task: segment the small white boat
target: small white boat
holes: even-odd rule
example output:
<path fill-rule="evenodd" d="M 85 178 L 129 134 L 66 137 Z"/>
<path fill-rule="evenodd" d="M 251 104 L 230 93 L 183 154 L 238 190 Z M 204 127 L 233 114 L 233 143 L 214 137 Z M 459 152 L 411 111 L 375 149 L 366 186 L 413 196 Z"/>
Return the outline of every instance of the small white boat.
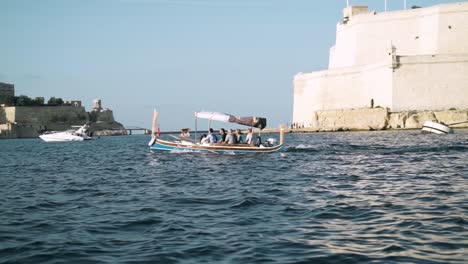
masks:
<path fill-rule="evenodd" d="M 95 139 L 88 135 L 88 132 L 89 126 L 85 124 L 85 125 L 81 126 L 76 130 L 70 130 L 59 132 L 53 131 L 45 133 L 39 136 L 41 139 L 47 142 L 53 142 L 74 141 L 81 141 Z"/>
<path fill-rule="evenodd" d="M 446 125 L 441 123 L 438 123 L 430 121 L 426 121 L 423 125 L 422 130 L 422 132 L 426 132 L 438 134 L 446 134 L 453 133 L 453 129 Z"/>

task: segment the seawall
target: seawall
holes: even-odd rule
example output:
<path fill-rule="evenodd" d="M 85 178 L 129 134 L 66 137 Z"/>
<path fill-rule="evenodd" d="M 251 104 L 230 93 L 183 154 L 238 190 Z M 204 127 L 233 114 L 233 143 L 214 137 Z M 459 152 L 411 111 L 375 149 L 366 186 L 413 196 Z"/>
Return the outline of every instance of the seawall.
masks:
<path fill-rule="evenodd" d="M 5 138 L 34 138 L 44 131 L 63 131 L 69 129 L 73 126 L 82 125 L 86 123 L 91 123 L 91 132 L 97 135 L 117 135 L 126 134 L 126 131 L 121 124 L 115 121 L 111 110 L 106 110 L 86 112 L 84 107 L 68 106 L 43 106 L 29 107 L 0 107 L 0 139 Z"/>
<path fill-rule="evenodd" d="M 466 123 L 451 125 L 450 124 L 468 121 L 468 109 L 464 110 L 428 111 L 415 111 L 391 112 L 386 108 L 361 108 L 363 109 L 341 110 L 330 110 L 316 111 L 310 120 L 310 123 L 304 124 L 303 123 L 295 124 L 291 128 L 293 132 L 320 132 L 343 131 L 367 131 L 378 130 L 401 129 L 420 129 L 426 121 L 442 122 L 454 128 L 468 128 L 468 122 Z"/>

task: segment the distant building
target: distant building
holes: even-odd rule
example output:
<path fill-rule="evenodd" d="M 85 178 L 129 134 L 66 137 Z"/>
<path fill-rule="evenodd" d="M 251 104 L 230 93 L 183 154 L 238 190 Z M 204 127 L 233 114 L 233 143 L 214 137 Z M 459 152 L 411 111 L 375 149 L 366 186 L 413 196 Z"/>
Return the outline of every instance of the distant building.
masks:
<path fill-rule="evenodd" d="M 65 104 L 68 105 L 76 107 L 80 107 L 82 106 L 82 102 L 78 100 L 71 100 L 69 101 L 65 101 Z"/>
<path fill-rule="evenodd" d="M 93 109 L 94 111 L 98 111 L 102 110 L 101 101 L 100 99 L 95 99 L 93 102 Z"/>
<path fill-rule="evenodd" d="M 8 95 L 13 96 L 15 95 L 14 84 L 12 84 L 4 83 L 0 82 L 0 96 Z"/>

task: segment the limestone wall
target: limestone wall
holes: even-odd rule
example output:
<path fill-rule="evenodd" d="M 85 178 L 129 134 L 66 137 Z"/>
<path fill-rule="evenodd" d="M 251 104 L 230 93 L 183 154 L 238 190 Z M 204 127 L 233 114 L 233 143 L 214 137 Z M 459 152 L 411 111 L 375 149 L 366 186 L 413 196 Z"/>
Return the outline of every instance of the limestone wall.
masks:
<path fill-rule="evenodd" d="M 444 54 L 421 56 L 407 56 L 399 57 L 399 65 L 392 75 L 393 91 L 391 107 L 392 111 L 423 110 L 446 110 L 452 108 L 463 109 L 468 107 L 468 53 L 466 54 Z"/>
<path fill-rule="evenodd" d="M 450 4 L 440 6 L 441 11 L 438 17 L 438 53 L 451 54 L 468 53 L 468 32 L 468 2 L 464 1 L 465 2 L 460 1 L 460 3 Z"/>
<path fill-rule="evenodd" d="M 97 121 L 96 123 L 92 123 L 90 126 L 90 130 L 95 137 L 98 136 L 107 136 L 122 135 L 126 135 L 128 134 L 127 130 L 123 129 L 123 127 L 120 123 L 116 122 L 111 122 Z"/>
<path fill-rule="evenodd" d="M 5 138 L 14 138 L 11 134 L 12 128 L 12 124 L 8 123 L 9 124 L 0 124 L 0 139 Z"/>
<path fill-rule="evenodd" d="M 446 4 L 423 8 L 379 13 L 371 11 L 367 13 L 351 16 L 348 22 L 337 24 L 336 44 L 330 51 L 329 68 L 338 68 L 377 63 L 385 57 L 391 44 L 396 47 L 400 55 L 452 54 L 468 53 L 468 26 L 468 2 L 452 4 Z"/>
<path fill-rule="evenodd" d="M 388 107 L 392 112 L 411 111 L 462 109 L 468 108 L 468 44 L 468 2 L 446 4 L 425 8 L 378 13 L 369 11 L 364 7 L 349 7 L 344 10 L 345 20 L 337 25 L 336 45 L 330 49 L 329 69 L 311 73 L 299 73 L 294 78 L 294 96 L 293 123 L 308 126 L 313 122 L 312 117 L 314 112 L 321 110 L 345 110 L 369 107 L 372 99 L 375 106 Z"/>
<path fill-rule="evenodd" d="M 89 113 L 90 117 L 90 121 L 95 122 L 108 122 L 110 123 L 115 122 L 113 114 L 113 111 L 109 109 L 104 109 L 100 110 L 94 110 Z"/>
<path fill-rule="evenodd" d="M 14 122 L 16 113 L 15 107 L 0 107 L 0 124 L 10 123 Z"/>
<path fill-rule="evenodd" d="M 381 130 L 386 129 L 389 111 L 385 108 L 363 108 L 365 109 L 345 110 L 341 110 L 317 111 L 314 116 L 311 128 L 317 131 L 333 131 L 356 130 Z"/>
<path fill-rule="evenodd" d="M 5 109 L 4 107 L 0 107 L 0 124 L 6 124 L 7 122 L 6 114 Z"/>
<path fill-rule="evenodd" d="M 42 106 L 40 107 L 6 107 L 0 108 L 0 138 L 30 138 L 37 137 L 41 132 L 46 130 L 61 131 L 69 129 L 75 125 L 82 125 L 90 121 L 90 115 L 86 112 L 84 107 L 64 106 Z M 128 133 L 123 128 L 122 124 L 115 122 L 112 111 L 107 109 L 106 110 L 98 111 L 92 115 L 96 123 L 91 126 L 93 132 L 97 135 L 120 135 Z"/>
<path fill-rule="evenodd" d="M 442 122 L 454 128 L 468 128 L 468 122 L 460 124 L 455 124 L 458 123 L 468 121 L 468 110 L 429 111 L 416 111 L 390 112 L 385 108 L 366 108 L 362 109 L 342 110 L 336 110 L 318 111 L 314 112 L 311 118 L 311 126 L 299 129 L 305 131 L 342 131 L 365 130 L 409 129 L 421 129 L 425 121 Z"/>
<path fill-rule="evenodd" d="M 375 106 L 388 107 L 393 112 L 415 110 L 419 111 L 432 110 L 468 109 L 468 54 L 440 54 L 438 55 L 414 56 L 397 56 L 395 66 L 391 57 L 386 57 L 386 63 L 336 69 L 296 75 L 294 79 L 294 99 L 293 122 L 309 124 L 313 112 L 320 110 L 333 110 L 369 107 L 372 99 Z"/>
<path fill-rule="evenodd" d="M 307 124 L 311 123 L 311 117 L 314 112 L 320 110 L 325 110 L 348 109 L 370 107 L 372 99 L 375 106 L 392 107 L 392 70 L 391 57 L 384 63 L 358 67 L 335 69 L 311 73 L 296 75 L 294 79 L 294 97 L 293 122 Z"/>
<path fill-rule="evenodd" d="M 88 120 L 88 115 L 84 107 L 62 106 L 42 106 L 40 107 L 13 107 L 16 109 L 15 122 L 18 124 L 31 124 L 35 125 L 37 124 L 40 128 L 40 130 L 64 130 L 69 128 L 73 125 L 80 125 L 85 124 Z"/>

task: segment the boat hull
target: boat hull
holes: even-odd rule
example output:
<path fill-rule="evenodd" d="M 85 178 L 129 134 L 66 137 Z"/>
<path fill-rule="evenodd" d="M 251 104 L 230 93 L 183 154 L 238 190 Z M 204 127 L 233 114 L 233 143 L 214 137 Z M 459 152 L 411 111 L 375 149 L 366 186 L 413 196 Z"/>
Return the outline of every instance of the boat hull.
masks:
<path fill-rule="evenodd" d="M 151 151 L 160 151 L 183 152 L 208 153 L 217 154 L 224 154 L 231 155 L 246 154 L 269 153 L 278 152 L 283 149 L 283 145 L 279 145 L 271 147 L 258 147 L 246 145 L 238 144 L 232 145 L 220 144 L 204 145 L 200 145 L 189 142 L 182 141 L 180 142 L 175 142 L 156 139 L 153 145 L 150 147 Z"/>
<path fill-rule="evenodd" d="M 423 124 L 422 131 L 422 132 L 426 132 L 438 134 L 446 134 L 453 133 L 453 129 L 443 124 L 438 123 L 429 121 L 427 121 Z"/>
<path fill-rule="evenodd" d="M 92 139 L 91 137 L 74 135 L 71 134 L 66 132 L 57 132 L 59 133 L 44 134 L 39 136 L 43 141 L 50 142 L 57 142 L 76 141 L 82 141 Z"/>

